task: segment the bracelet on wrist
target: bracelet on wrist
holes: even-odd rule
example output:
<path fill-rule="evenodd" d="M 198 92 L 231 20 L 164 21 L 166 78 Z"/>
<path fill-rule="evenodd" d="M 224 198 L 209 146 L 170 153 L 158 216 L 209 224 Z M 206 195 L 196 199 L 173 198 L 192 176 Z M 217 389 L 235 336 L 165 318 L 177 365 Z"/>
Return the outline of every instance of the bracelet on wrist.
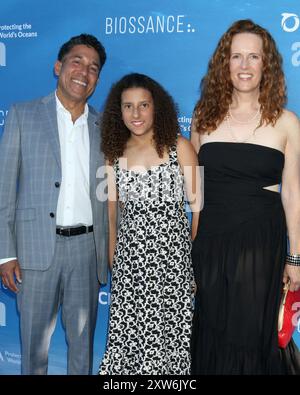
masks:
<path fill-rule="evenodd" d="M 287 254 L 286 259 L 286 263 L 293 266 L 300 266 L 300 254 Z"/>

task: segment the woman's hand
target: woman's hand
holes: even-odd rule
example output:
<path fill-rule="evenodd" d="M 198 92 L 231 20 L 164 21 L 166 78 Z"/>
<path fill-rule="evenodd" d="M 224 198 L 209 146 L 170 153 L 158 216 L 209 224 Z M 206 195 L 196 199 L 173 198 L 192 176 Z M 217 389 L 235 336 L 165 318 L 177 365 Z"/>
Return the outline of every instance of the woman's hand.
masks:
<path fill-rule="evenodd" d="M 293 292 L 299 290 L 300 288 L 300 266 L 295 266 L 288 264 L 286 264 L 284 269 L 283 280 L 284 283 L 290 282 L 289 290 Z"/>

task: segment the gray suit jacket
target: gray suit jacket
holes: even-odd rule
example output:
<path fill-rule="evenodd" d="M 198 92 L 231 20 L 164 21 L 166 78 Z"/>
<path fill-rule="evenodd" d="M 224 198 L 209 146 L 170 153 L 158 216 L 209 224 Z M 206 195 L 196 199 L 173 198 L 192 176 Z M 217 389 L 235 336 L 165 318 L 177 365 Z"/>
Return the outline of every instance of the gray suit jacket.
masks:
<path fill-rule="evenodd" d="M 59 191 L 55 184 L 62 181 L 60 151 L 57 121 L 55 96 L 53 92 L 49 96 L 30 102 L 22 103 L 12 106 L 7 117 L 4 133 L 0 141 L 0 258 L 5 258 L 17 256 L 21 267 L 25 269 L 46 270 L 51 264 L 54 254 L 56 235 L 56 213 Z M 89 106 L 88 124 L 90 139 L 90 194 L 92 206 L 95 244 L 97 256 L 98 279 L 102 283 L 107 282 L 107 237 L 108 233 L 107 216 L 107 201 L 100 201 L 96 195 L 97 184 L 103 182 L 103 178 L 96 178 L 97 169 L 104 165 L 104 158 L 100 151 L 100 131 L 97 123 L 98 115 L 94 109 Z M 103 175 L 103 171 L 98 171 L 98 175 Z"/>

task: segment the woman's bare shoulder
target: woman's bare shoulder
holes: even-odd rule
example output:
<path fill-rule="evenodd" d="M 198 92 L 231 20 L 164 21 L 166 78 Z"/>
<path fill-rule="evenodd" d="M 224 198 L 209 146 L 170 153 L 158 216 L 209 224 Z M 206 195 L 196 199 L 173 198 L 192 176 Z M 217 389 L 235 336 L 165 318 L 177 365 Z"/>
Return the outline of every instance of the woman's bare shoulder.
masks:
<path fill-rule="evenodd" d="M 293 125 L 297 126 L 298 124 L 299 126 L 299 117 L 292 111 L 285 109 L 284 108 L 283 112 L 278 121 L 280 124 L 284 124 L 284 125 L 288 124 L 292 126 Z"/>

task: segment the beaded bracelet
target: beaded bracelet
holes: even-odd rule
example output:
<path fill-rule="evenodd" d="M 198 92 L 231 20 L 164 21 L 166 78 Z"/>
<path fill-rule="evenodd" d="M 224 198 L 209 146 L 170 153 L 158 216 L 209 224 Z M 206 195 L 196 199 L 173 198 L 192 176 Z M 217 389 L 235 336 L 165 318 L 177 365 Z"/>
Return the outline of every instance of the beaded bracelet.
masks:
<path fill-rule="evenodd" d="M 287 264 L 294 266 L 300 266 L 300 254 L 287 254 L 286 259 Z"/>

